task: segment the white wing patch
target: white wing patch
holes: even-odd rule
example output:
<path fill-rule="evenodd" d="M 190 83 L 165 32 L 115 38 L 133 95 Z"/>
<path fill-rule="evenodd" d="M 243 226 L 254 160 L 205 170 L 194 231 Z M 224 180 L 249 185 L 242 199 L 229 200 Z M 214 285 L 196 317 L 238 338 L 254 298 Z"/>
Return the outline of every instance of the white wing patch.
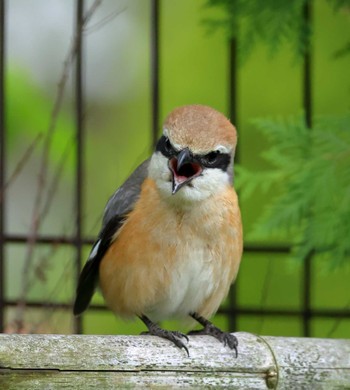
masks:
<path fill-rule="evenodd" d="M 90 261 L 97 255 L 101 241 L 102 240 L 98 240 L 93 247 L 88 259 L 88 261 Z"/>

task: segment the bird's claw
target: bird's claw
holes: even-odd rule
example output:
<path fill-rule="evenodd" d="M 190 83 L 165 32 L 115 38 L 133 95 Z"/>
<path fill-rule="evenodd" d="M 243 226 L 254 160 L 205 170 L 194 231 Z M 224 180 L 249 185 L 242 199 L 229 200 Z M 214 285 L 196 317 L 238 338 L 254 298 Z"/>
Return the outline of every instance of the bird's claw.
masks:
<path fill-rule="evenodd" d="M 223 341 L 224 346 L 228 346 L 231 349 L 235 351 L 236 359 L 238 355 L 237 345 L 238 347 L 238 340 L 236 336 L 228 332 L 222 332 L 222 334 L 218 338 L 222 343 Z"/>
<path fill-rule="evenodd" d="M 187 343 L 189 340 L 189 338 L 184 334 L 180 332 L 176 331 L 163 330 L 163 335 L 159 337 L 161 337 L 165 338 L 171 341 L 178 347 L 181 349 L 183 348 L 186 352 L 189 357 L 189 351 L 187 347 L 183 341 L 182 342 L 182 338 L 186 339 Z"/>
<path fill-rule="evenodd" d="M 214 325 L 207 320 L 201 318 L 201 317 L 194 318 L 196 319 L 199 318 L 201 323 L 204 325 L 203 329 L 192 331 L 187 334 L 192 335 L 209 335 L 217 339 L 221 342 L 226 346 L 235 351 L 236 359 L 238 355 L 237 345 L 238 347 L 238 340 L 236 336 L 228 332 L 224 332 Z"/>
<path fill-rule="evenodd" d="M 183 348 L 186 352 L 189 357 L 189 351 L 182 339 L 185 339 L 188 343 L 189 339 L 188 336 L 178 331 L 172 331 L 163 329 L 157 326 L 153 326 L 148 332 L 143 332 L 140 334 L 147 335 L 152 335 L 160 337 L 168 340 L 174 343 L 177 347 L 181 349 Z"/>

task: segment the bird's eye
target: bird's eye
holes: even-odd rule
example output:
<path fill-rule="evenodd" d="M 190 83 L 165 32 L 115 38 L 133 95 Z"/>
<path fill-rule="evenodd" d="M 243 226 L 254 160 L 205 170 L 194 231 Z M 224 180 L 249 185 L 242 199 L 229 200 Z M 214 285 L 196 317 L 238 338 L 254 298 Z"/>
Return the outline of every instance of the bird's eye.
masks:
<path fill-rule="evenodd" d="M 211 168 L 217 168 L 226 171 L 230 163 L 231 159 L 231 155 L 227 153 L 222 153 L 219 151 L 214 151 L 205 155 L 199 156 L 198 157 L 198 158 L 200 162 L 204 167 Z"/>
<path fill-rule="evenodd" d="M 209 153 L 204 156 L 203 157 L 203 158 L 205 165 L 214 165 L 217 161 L 220 154 L 218 151 L 214 151 Z"/>

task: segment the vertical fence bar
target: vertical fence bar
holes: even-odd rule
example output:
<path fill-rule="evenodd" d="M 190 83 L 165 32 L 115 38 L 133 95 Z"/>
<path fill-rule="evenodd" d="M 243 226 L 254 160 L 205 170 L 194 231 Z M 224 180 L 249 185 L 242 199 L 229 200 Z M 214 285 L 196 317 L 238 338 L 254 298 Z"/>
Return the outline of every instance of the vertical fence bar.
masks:
<path fill-rule="evenodd" d="M 229 45 L 229 117 L 232 122 L 236 127 L 238 126 L 237 109 L 237 84 L 238 80 L 237 73 L 237 68 L 238 64 L 237 59 L 237 42 L 236 38 L 231 38 Z M 231 286 L 229 294 L 229 298 L 230 314 L 228 320 L 229 330 L 234 332 L 237 328 L 237 313 L 236 309 L 237 303 L 237 282 Z M 239 163 L 239 151 L 238 146 L 235 152 L 235 163 Z"/>
<path fill-rule="evenodd" d="M 76 46 L 77 51 L 76 54 L 75 81 L 75 107 L 76 129 L 76 212 L 76 238 L 75 242 L 76 250 L 76 281 L 77 283 L 81 269 L 82 255 L 82 228 L 83 196 L 83 153 L 84 117 L 83 64 L 83 38 L 84 0 L 77 0 L 76 5 L 76 32 L 75 36 L 77 41 Z M 76 333 L 82 333 L 82 317 L 80 316 L 75 318 L 74 324 Z"/>
<path fill-rule="evenodd" d="M 311 252 L 305 257 L 303 271 L 304 271 L 303 286 L 303 335 L 308 338 L 311 334 L 310 326 L 311 312 L 311 270 L 313 253 Z M 312 125 L 312 97 L 311 52 L 310 48 L 304 53 L 303 74 L 303 105 L 305 113 L 305 120 L 308 127 L 311 131 Z M 306 1 L 304 7 L 304 19 L 306 23 L 311 24 L 311 1 Z"/>
<path fill-rule="evenodd" d="M 4 238 L 5 234 L 4 228 L 5 198 L 4 190 L 5 186 L 5 0 L 0 0 L 0 334 L 4 329 L 5 293 L 4 255 L 4 246 L 5 242 Z"/>
<path fill-rule="evenodd" d="M 238 83 L 238 69 L 237 46 L 237 42 L 236 38 L 231 38 L 229 44 L 229 117 L 233 124 L 238 128 L 238 99 L 237 95 L 238 87 L 237 89 Z M 239 162 L 239 146 L 238 144 L 235 153 L 235 162 Z"/>
<path fill-rule="evenodd" d="M 159 112 L 159 0 L 151 0 L 150 8 L 151 8 L 150 22 L 151 22 L 150 46 L 151 74 L 151 100 L 152 104 L 151 111 L 151 123 L 152 151 L 155 146 L 158 138 Z"/>

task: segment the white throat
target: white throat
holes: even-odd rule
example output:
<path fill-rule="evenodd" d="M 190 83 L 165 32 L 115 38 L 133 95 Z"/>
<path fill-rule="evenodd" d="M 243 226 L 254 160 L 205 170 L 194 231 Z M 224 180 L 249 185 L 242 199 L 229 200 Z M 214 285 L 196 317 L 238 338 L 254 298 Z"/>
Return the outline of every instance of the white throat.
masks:
<path fill-rule="evenodd" d="M 216 168 L 204 168 L 201 175 L 192 179 L 189 183 L 184 185 L 178 192 L 173 195 L 172 192 L 172 174 L 168 166 L 168 159 L 159 152 L 155 152 L 151 159 L 149 167 L 149 177 L 154 180 L 161 196 L 169 202 L 182 208 L 187 208 L 222 191 L 230 184 L 230 179 L 228 173 Z"/>

